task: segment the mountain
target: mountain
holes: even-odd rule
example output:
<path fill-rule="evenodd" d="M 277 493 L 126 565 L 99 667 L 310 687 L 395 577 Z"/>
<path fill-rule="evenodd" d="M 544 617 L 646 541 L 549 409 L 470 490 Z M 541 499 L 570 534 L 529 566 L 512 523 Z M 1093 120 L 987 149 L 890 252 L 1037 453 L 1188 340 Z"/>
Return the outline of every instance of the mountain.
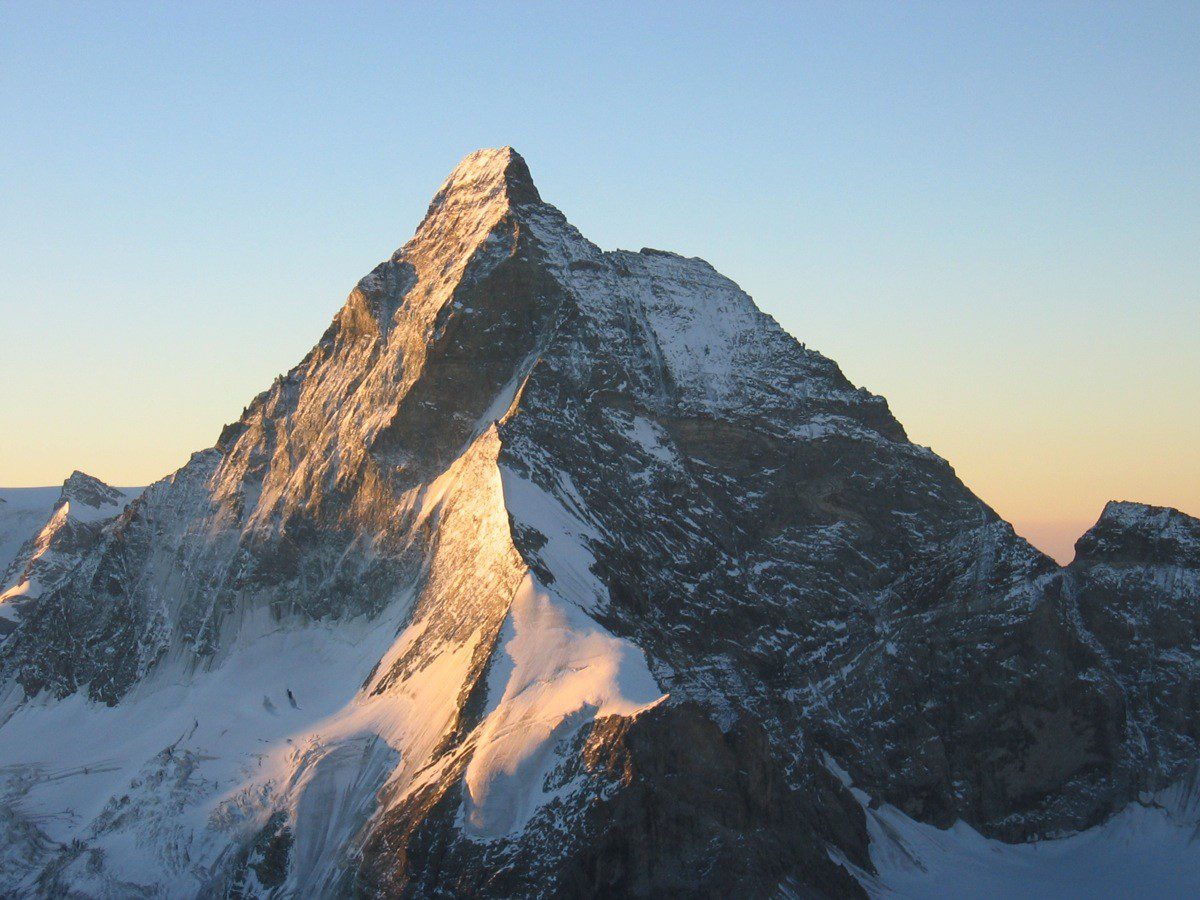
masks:
<path fill-rule="evenodd" d="M 542 199 L 521 156 L 508 148 L 471 153 L 439 189 L 413 239 L 359 282 L 316 346 L 175 474 L 145 490 L 47 587 L 24 602 L 0 650 L 0 829 L 0 891 L 83 896 L 599 896 L 850 896 L 924 884 L 983 845 L 999 867 L 1021 848 L 1105 833 L 1128 878 L 1146 878 L 1155 858 L 1119 829 L 1140 811 L 1168 833 L 1196 824 L 1200 523 L 1176 511 L 1113 503 L 1064 569 L 1033 548 L 960 482 L 944 459 L 910 442 L 883 399 L 851 384 L 832 361 L 798 343 L 706 262 L 656 250 L 601 252 Z M 1161 866 L 1200 865 L 1188 842 Z"/>
<path fill-rule="evenodd" d="M 113 488 L 77 469 L 63 484 L 56 499 L 50 502 L 52 489 L 6 489 L 0 497 L 0 635 L 14 629 L 19 606 L 56 587 L 78 566 L 83 556 L 95 545 L 105 524 L 121 512 L 138 490 Z"/>

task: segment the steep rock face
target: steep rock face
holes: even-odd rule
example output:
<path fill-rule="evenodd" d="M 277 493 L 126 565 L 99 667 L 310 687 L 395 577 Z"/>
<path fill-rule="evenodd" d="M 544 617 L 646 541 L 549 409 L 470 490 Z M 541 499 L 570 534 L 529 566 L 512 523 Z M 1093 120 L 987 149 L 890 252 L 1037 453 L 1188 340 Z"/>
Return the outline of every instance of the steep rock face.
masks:
<path fill-rule="evenodd" d="M 1077 605 L 1081 621 L 1103 657 L 1119 677 L 1126 698 L 1138 787 L 1150 791 L 1195 772 L 1200 756 L 1200 521 L 1176 510 L 1123 502 L 1110 502 L 1096 525 L 1077 542 L 1075 559 L 1068 568 L 1067 583 Z"/>
<path fill-rule="evenodd" d="M 490 158 L 464 164 L 439 192 L 415 238 L 360 283 L 321 340 L 304 361 L 251 403 L 239 421 L 225 430 L 216 449 L 197 453 L 186 468 L 149 489 L 99 555 L 53 606 L 53 619 L 98 636 L 83 656 L 34 657 L 35 638 L 26 642 L 31 654 L 12 661 L 18 677 L 29 692 L 45 688 L 64 695 L 87 683 L 92 697 L 113 703 L 138 679 L 146 666 L 176 647 L 209 654 L 230 638 L 220 631 L 248 610 L 265 607 L 279 615 L 317 618 L 379 613 L 401 586 L 418 578 L 430 555 L 430 533 L 417 525 L 420 493 L 458 458 L 486 424 L 483 416 L 529 348 L 499 344 L 490 348 L 491 365 L 468 366 L 482 348 L 463 344 L 462 333 L 477 342 L 507 328 L 515 340 L 525 340 L 525 322 L 509 320 L 500 302 L 475 310 L 466 304 L 473 290 L 502 296 L 520 282 L 519 231 L 509 212 L 505 166 L 517 164 Z M 96 620 L 94 596 L 106 596 L 104 621 Z M 467 315 L 478 330 L 462 328 L 460 320 Z M 41 625 L 33 619 L 22 627 L 34 633 Z"/>
<path fill-rule="evenodd" d="M 850 384 L 833 362 L 799 344 L 707 263 L 653 250 L 601 252 L 541 198 L 522 159 L 508 148 L 471 154 L 440 188 L 414 238 L 360 282 L 315 348 L 177 473 L 146 490 L 49 589 L 25 605 L 3 650 L 0 756 L 17 761 L 0 794 L 9 849 L 0 866 L 5 890 L 94 893 L 502 895 L 855 893 L 848 867 L 869 870 L 867 821 L 851 785 L 935 825 L 963 819 L 1009 841 L 1086 827 L 1179 776 L 1196 757 L 1194 727 L 1137 678 L 1150 669 L 1195 709 L 1195 520 L 1107 515 L 1065 572 L 1018 537 L 932 451 L 911 444 L 882 399 Z M 38 740 L 46 733 L 73 735 L 69 768 Z M 105 736 L 137 730 L 137 738 L 114 763 Z M 1124 655 L 1120 634 L 1135 621 L 1136 653 Z"/>

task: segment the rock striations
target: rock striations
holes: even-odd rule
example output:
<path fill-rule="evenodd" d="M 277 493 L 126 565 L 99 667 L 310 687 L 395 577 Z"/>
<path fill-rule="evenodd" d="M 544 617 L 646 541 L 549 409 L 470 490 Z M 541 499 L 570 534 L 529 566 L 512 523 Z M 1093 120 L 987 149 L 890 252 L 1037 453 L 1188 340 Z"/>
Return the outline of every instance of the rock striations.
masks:
<path fill-rule="evenodd" d="M 1172 510 L 1112 503 L 1064 570 L 1023 541 L 930 450 L 911 444 L 883 399 L 851 385 L 833 362 L 799 344 L 706 262 L 663 252 L 601 252 L 541 198 L 521 157 L 508 148 L 470 154 L 442 185 L 413 239 L 359 282 L 316 347 L 177 473 L 150 487 L 126 508 L 94 485 L 100 507 L 116 516 L 41 532 L 14 578 L 29 586 L 0 645 L 0 830 L 0 893 L 95 896 L 470 896 L 855 895 L 874 885 L 877 804 L 936 827 L 964 821 L 986 836 L 1011 843 L 1075 833 L 1191 778 L 1200 754 L 1200 522 Z M 69 563 L 42 574 L 37 563 L 58 543 L 70 544 Z"/>

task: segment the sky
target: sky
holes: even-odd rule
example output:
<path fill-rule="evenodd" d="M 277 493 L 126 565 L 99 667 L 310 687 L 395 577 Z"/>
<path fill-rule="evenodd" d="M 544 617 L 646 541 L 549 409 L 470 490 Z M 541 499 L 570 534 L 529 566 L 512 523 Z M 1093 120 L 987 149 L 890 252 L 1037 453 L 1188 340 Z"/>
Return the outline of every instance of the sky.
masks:
<path fill-rule="evenodd" d="M 602 248 L 657 247 L 708 259 L 801 341 L 837 360 L 851 380 L 885 396 L 912 439 L 944 455 L 967 484 L 1034 542 L 1063 559 L 1110 498 L 1200 509 L 1200 3 L 843 3 L 131 4 L 0 4 L 0 486 L 56 484 L 77 467 L 117 485 L 141 485 L 176 470 L 316 341 L 357 279 L 409 238 L 437 186 L 463 155 L 478 147 L 512 145 L 526 157 L 541 192 Z"/>

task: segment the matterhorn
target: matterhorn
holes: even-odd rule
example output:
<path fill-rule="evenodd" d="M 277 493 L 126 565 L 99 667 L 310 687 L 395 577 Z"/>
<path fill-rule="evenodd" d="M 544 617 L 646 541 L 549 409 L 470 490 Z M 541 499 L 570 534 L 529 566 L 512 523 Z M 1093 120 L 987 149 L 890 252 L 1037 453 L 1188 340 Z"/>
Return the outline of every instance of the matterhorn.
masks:
<path fill-rule="evenodd" d="M 146 897 L 825 897 L 1002 893 L 1030 896 L 1097 879 L 1111 891 L 1200 892 L 1200 790 L 1200 522 L 1171 509 L 1114 501 L 1063 568 L 1024 541 L 930 449 L 912 443 L 882 398 L 850 383 L 835 363 L 798 342 L 707 262 L 657 250 L 602 252 L 541 197 L 521 156 L 506 148 L 471 153 L 439 188 L 413 238 L 359 282 L 314 348 L 177 472 L 139 492 L 118 491 L 79 472 L 6 546 L 0 629 L 0 894 L 7 896 Z"/>

